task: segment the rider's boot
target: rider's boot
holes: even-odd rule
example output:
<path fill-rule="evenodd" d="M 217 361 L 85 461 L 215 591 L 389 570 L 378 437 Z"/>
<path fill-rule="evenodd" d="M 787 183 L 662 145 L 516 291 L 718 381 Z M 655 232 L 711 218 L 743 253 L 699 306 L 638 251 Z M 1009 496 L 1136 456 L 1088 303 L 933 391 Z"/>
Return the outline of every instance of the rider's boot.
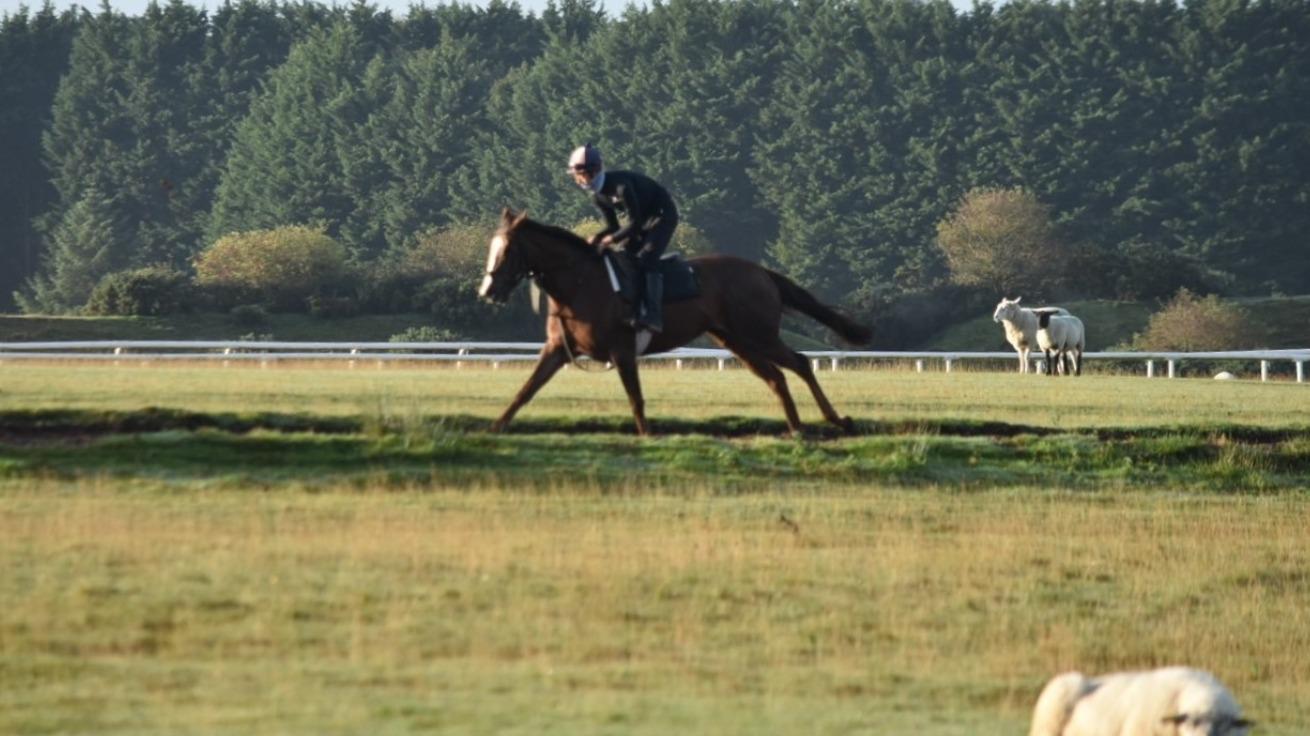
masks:
<path fill-rule="evenodd" d="M 645 273 L 645 287 L 642 294 L 641 303 L 639 311 L 638 326 L 656 333 L 661 332 L 663 328 L 662 315 L 663 284 L 663 274 L 658 272 Z"/>

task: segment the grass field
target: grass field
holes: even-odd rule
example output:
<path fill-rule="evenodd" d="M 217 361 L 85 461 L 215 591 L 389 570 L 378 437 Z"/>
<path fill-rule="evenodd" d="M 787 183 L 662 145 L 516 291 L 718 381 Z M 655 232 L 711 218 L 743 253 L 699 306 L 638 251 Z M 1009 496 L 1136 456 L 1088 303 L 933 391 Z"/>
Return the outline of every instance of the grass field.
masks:
<path fill-rule="evenodd" d="M 1022 734 L 1035 693 L 1050 674 L 1186 663 L 1215 671 L 1269 735 L 1293 735 L 1310 730 L 1310 493 L 1310 386 L 1095 376 L 1072 380 L 980 373 L 845 372 L 820 374 L 838 408 L 859 420 L 859 436 L 786 439 L 778 408 L 764 386 L 744 372 L 646 370 L 648 408 L 659 438 L 635 438 L 617 377 L 566 371 L 529 406 L 508 436 L 482 433 L 526 375 L 522 370 L 0 366 L 0 725 L 0 733 L 228 733 L 889 734 Z M 819 421 L 808 397 L 799 396 L 806 421 Z"/>

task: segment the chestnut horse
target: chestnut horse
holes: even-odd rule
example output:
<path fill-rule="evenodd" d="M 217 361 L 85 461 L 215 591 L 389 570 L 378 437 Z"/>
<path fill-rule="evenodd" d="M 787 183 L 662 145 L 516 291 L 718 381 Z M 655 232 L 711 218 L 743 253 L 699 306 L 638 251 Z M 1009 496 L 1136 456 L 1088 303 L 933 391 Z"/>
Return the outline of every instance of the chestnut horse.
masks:
<path fill-rule="evenodd" d="M 565 229 L 535 222 L 506 208 L 502 214 L 502 224 L 491 239 L 486 273 L 478 293 L 485 299 L 503 302 L 524 278 L 534 278 L 550 299 L 547 338 L 532 374 L 491 429 L 502 431 L 518 411 L 562 367 L 579 354 L 615 365 L 630 401 L 639 435 L 649 434 L 637 367 L 638 349 L 636 332 L 626 321 L 630 311 L 613 289 L 604 262 L 584 239 Z M 822 391 L 806 357 L 786 346 L 779 334 L 783 309 L 796 309 L 829 327 L 850 343 L 865 344 L 872 339 L 872 331 L 823 304 L 788 278 L 754 263 L 734 257 L 715 255 L 688 259 L 698 277 L 700 296 L 665 304 L 664 331 L 653 335 L 643 353 L 656 353 L 675 349 L 706 333 L 730 351 L 769 386 L 781 401 L 790 431 L 798 434 L 802 426 L 781 367 L 797 373 L 808 385 L 825 419 L 848 433 L 854 430 L 852 419 L 838 415 Z"/>

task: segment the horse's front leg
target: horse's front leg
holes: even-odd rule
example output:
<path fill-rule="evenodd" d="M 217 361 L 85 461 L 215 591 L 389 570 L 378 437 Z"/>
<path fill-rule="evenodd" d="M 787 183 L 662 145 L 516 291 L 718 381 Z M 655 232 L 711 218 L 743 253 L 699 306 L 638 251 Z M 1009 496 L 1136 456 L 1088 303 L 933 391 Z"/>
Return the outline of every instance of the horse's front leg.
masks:
<path fill-rule="evenodd" d="M 531 400 L 538 390 L 548 382 L 558 370 L 567 363 L 567 353 L 562 341 L 556 342 L 552 341 L 544 345 L 538 361 L 531 375 L 502 415 L 493 424 L 491 428 L 492 432 L 500 432 L 506 427 L 520 408 Z"/>
<path fill-rule="evenodd" d="M 637 365 L 636 355 L 613 355 L 615 365 L 629 399 L 636 423 L 637 433 L 644 436 L 649 434 L 649 428 L 644 411 L 644 403 Z"/>

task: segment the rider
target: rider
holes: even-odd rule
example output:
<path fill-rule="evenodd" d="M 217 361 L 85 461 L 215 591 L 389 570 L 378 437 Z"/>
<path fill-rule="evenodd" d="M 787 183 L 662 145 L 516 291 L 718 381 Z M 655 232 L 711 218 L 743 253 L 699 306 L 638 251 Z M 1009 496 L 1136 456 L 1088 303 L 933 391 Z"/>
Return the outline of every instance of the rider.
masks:
<path fill-rule="evenodd" d="M 639 293 L 636 326 L 655 332 L 662 331 L 662 308 L 663 285 L 659 262 L 670 241 L 678 221 L 678 214 L 672 198 L 666 189 L 649 177 L 637 172 L 604 169 L 599 151 L 589 143 L 574 150 L 569 160 L 569 170 L 576 184 L 593 195 L 593 201 L 603 214 L 607 226 L 591 239 L 591 245 L 602 249 L 615 243 L 622 243 L 624 250 L 635 258 L 643 278 L 638 279 Z M 627 224 L 621 228 L 617 216 L 617 210 L 626 213 Z"/>

